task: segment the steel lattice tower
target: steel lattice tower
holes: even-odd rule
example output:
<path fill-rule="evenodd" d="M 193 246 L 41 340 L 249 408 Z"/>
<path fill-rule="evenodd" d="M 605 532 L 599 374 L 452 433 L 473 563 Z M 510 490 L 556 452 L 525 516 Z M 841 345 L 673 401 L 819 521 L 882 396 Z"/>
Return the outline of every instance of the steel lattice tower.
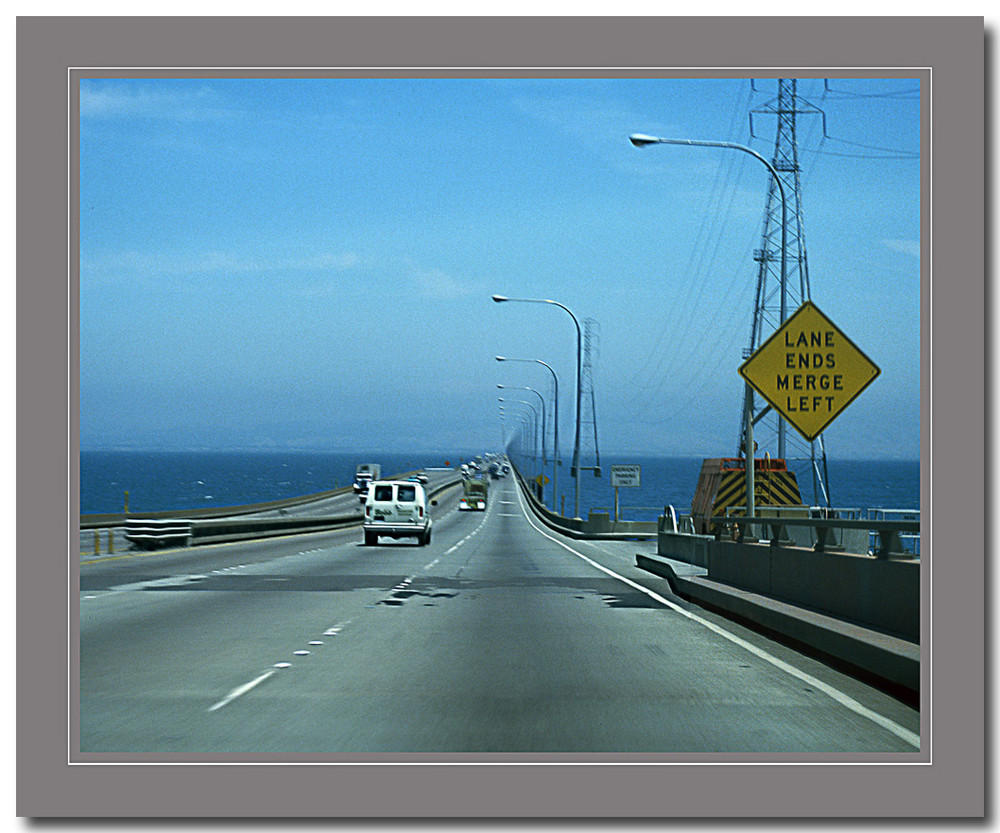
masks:
<path fill-rule="evenodd" d="M 810 289 L 803 218 L 796 121 L 798 114 L 824 114 L 820 110 L 797 96 L 795 79 L 778 79 L 778 97 L 750 112 L 750 129 L 753 136 L 753 114 L 777 115 L 777 127 L 772 164 L 784 188 L 788 219 L 785 281 L 781 275 L 781 245 L 782 201 L 779 189 L 772 176 L 765 206 L 761 246 L 753 254 L 758 267 L 754 311 L 747 357 L 759 348 L 767 339 L 801 304 L 810 299 Z M 798 438 L 805 446 L 801 456 L 788 456 L 786 448 L 787 422 L 768 408 L 768 404 L 752 391 L 751 412 L 755 423 L 767 413 L 766 430 L 755 429 L 755 437 L 760 430 L 758 453 L 766 452 L 765 443 L 770 444 L 770 453 L 789 462 L 808 460 L 813 483 L 813 502 L 830 505 L 825 446 L 822 434 L 811 442 Z M 742 457 L 744 414 L 741 406 L 737 455 Z"/>
<path fill-rule="evenodd" d="M 598 443 L 598 437 L 593 376 L 593 363 L 599 350 L 599 324 L 593 319 L 585 319 L 584 324 L 584 331 L 583 352 L 581 376 L 581 432 L 584 437 L 589 436 L 589 430 L 584 430 L 583 426 L 593 425 L 593 448 L 595 459 L 593 469 L 597 477 L 601 476 L 601 468 Z M 583 447 L 588 444 L 586 440 L 581 440 L 581 460 L 583 456 Z M 580 466 L 581 469 L 591 467 Z"/>

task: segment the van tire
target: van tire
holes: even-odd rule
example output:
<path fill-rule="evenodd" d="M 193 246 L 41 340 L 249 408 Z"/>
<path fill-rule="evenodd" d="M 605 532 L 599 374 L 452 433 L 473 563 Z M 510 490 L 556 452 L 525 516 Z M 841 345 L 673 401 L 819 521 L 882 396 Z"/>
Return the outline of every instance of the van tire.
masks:
<path fill-rule="evenodd" d="M 365 541 L 365 546 L 377 546 L 378 542 L 378 537 L 377 533 L 365 531 L 364 535 Z"/>

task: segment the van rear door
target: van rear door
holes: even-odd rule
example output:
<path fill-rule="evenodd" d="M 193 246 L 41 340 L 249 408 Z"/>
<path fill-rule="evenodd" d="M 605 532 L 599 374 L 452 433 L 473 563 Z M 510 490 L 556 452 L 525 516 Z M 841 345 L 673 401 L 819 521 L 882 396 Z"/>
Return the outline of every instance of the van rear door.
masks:
<path fill-rule="evenodd" d="M 405 523 L 418 523 L 422 521 L 423 507 L 417 500 L 417 492 L 418 486 L 414 484 L 397 484 L 396 489 L 396 499 L 394 505 L 398 521 Z"/>
<path fill-rule="evenodd" d="M 424 508 L 422 502 L 417 500 L 418 484 L 377 483 L 374 487 L 372 514 L 373 520 L 393 524 L 403 523 L 408 524 L 422 523 Z"/>

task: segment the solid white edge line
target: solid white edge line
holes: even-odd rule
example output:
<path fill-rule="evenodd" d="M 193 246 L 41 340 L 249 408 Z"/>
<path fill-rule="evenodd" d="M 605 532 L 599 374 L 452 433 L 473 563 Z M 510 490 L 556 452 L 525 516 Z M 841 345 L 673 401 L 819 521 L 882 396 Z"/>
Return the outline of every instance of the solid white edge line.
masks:
<path fill-rule="evenodd" d="M 703 626 L 736 645 L 740 646 L 752 654 L 821 691 L 845 707 L 885 729 L 920 750 L 920 736 L 868 708 L 837 689 L 776 657 L 719 626 L 688 611 L 660 595 L 594 561 L 563 542 L 553 537 L 535 524 L 524 504 L 523 496 L 518 488 L 517 493 L 525 519 L 537 532 L 580 558 L 597 569 L 619 580 L 687 618 Z"/>

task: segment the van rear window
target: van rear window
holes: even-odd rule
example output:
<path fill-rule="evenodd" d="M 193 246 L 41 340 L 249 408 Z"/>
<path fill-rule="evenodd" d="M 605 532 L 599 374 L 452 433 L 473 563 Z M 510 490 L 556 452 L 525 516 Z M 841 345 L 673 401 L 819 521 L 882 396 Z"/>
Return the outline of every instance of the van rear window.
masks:
<path fill-rule="evenodd" d="M 398 487 L 398 501 L 403 502 L 414 502 L 416 498 L 416 491 L 415 487 L 402 485 Z"/>
<path fill-rule="evenodd" d="M 380 486 L 376 486 L 374 492 L 374 500 L 379 501 L 392 501 L 392 485 L 382 485 Z"/>

